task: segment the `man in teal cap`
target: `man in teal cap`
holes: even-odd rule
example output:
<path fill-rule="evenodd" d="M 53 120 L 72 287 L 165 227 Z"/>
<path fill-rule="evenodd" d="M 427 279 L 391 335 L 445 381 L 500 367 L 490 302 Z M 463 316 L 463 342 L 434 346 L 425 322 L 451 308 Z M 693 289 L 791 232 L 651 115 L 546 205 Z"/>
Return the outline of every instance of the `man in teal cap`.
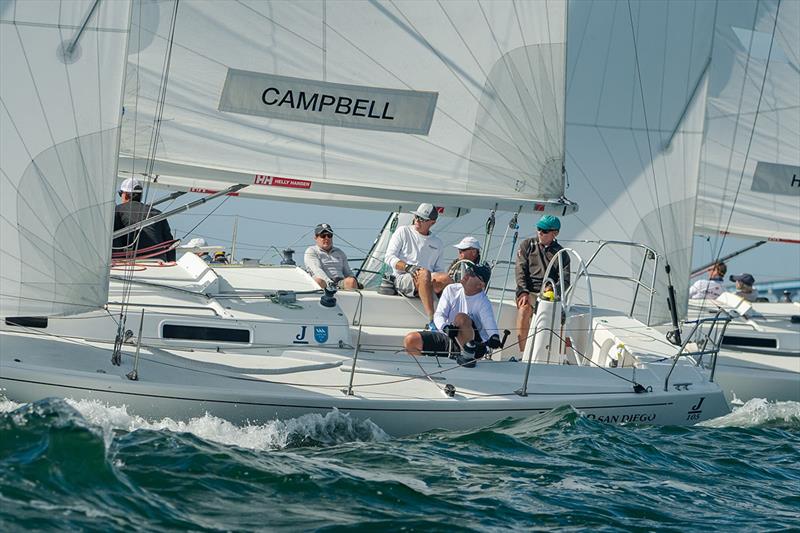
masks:
<path fill-rule="evenodd" d="M 537 235 L 522 241 L 518 250 L 515 270 L 516 278 L 517 328 L 519 347 L 522 353 L 525 348 L 530 324 L 536 305 L 536 298 L 541 289 L 545 272 L 550 261 L 563 247 L 556 241 L 561 225 L 560 221 L 557 217 L 550 215 L 543 215 L 537 223 Z M 566 253 L 561 255 L 564 269 L 563 274 L 565 287 L 569 285 L 569 257 Z M 556 262 L 549 276 L 556 284 L 553 290 L 558 290 L 560 273 Z"/>

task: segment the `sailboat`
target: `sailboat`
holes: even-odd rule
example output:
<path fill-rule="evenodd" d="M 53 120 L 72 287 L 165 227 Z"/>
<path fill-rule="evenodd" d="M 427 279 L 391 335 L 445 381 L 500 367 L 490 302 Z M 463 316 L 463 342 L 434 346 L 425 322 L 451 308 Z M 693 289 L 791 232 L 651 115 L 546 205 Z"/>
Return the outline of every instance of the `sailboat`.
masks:
<path fill-rule="evenodd" d="M 705 138 L 701 161 L 695 229 L 697 234 L 741 237 L 756 241 L 747 253 L 760 253 L 757 246 L 766 242 L 784 243 L 786 247 L 800 245 L 800 89 L 800 5 L 796 2 L 749 2 L 731 6 L 720 4 L 710 76 L 712 87 L 708 100 Z M 714 300 L 689 300 L 689 314 L 694 317 L 708 316 L 722 309 L 733 317 L 723 339 L 716 373 L 727 396 L 744 401 L 754 398 L 800 401 L 800 303 L 747 302 L 729 292 Z M 786 265 L 800 277 L 800 265 Z"/>
<path fill-rule="evenodd" d="M 716 358 L 713 345 L 699 354 L 667 342 L 627 306 L 660 312 L 664 293 L 644 265 L 663 265 L 666 256 L 649 245 L 602 243 L 601 252 L 619 244 L 640 254 L 642 267 L 626 278 L 631 292 L 624 311 L 592 306 L 592 288 L 604 280 L 593 274 L 593 262 L 572 249 L 573 287 L 561 287 L 562 300 L 543 302 L 524 354 L 509 345 L 469 369 L 442 357 L 416 358 L 400 352 L 402 335 L 423 325 L 418 301 L 374 291 L 320 291 L 306 271 L 293 265 L 211 267 L 190 252 L 173 264 L 148 261 L 112 263 L 110 251 L 115 176 L 137 176 L 151 186 L 221 195 L 231 193 L 326 205 L 407 211 L 424 201 L 435 203 L 446 218 L 471 210 L 566 216 L 578 210 L 565 196 L 564 151 L 567 4 L 563 1 L 446 3 L 316 2 L 223 3 L 56 1 L 4 3 L 0 14 L 2 74 L 2 294 L 0 298 L 0 387 L 10 400 L 27 402 L 50 396 L 91 399 L 122 406 L 143 417 L 190 418 L 208 413 L 242 424 L 337 409 L 359 419 L 370 419 L 391 434 L 476 427 L 508 417 L 528 417 L 568 403 L 592 419 L 615 423 L 691 424 L 727 413 L 729 408 L 711 369 L 698 364 L 696 357 Z M 693 94 L 687 119 L 674 137 L 673 150 L 684 152 L 700 134 L 705 91 Z M 494 302 L 501 328 L 511 329 L 515 308 L 503 299 Z"/>

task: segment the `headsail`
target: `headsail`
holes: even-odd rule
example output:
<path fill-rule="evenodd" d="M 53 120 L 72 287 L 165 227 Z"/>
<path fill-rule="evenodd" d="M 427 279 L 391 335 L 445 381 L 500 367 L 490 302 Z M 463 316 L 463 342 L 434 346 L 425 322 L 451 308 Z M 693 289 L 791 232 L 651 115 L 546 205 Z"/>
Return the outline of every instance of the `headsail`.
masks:
<path fill-rule="evenodd" d="M 519 2 L 496 0 L 472 2 L 358 1 L 322 2 L 200 2 L 144 4 L 141 12 L 134 11 L 134 44 L 129 60 L 120 172 L 163 174 L 173 188 L 222 188 L 223 183 L 245 183 L 268 194 L 337 205 L 406 209 L 423 200 L 451 207 L 517 209 L 523 204 L 529 211 L 572 212 L 578 207 L 563 200 L 565 37 L 566 3 L 562 0 Z M 153 150 L 151 142 L 157 122 L 160 130 Z"/>
<path fill-rule="evenodd" d="M 697 231 L 728 234 L 768 240 L 800 242 L 800 3 L 793 1 L 720 3 L 712 63 L 706 138 L 703 150 L 696 225 Z"/>
<path fill-rule="evenodd" d="M 569 220 L 562 228 L 562 237 L 592 240 L 632 241 L 650 246 L 660 255 L 652 322 L 666 322 L 671 317 L 667 305 L 665 261 L 671 266 L 671 278 L 681 310 L 687 296 L 699 159 L 703 133 L 707 80 L 706 69 L 710 52 L 714 10 L 714 3 L 618 2 L 572 3 L 570 15 L 570 65 L 575 64 L 569 81 L 568 162 L 571 193 L 583 206 L 578 218 L 582 227 L 576 235 Z M 617 249 L 615 253 L 599 256 L 591 269 L 599 273 L 636 277 L 642 263 L 642 250 Z M 633 284 L 613 282 L 594 292 L 596 304 L 606 307 L 630 310 Z M 640 289 L 637 295 L 637 318 L 646 318 L 647 294 Z M 645 281 L 649 283 L 653 264 L 650 260 L 645 267 Z M 584 252 L 587 256 L 596 245 L 587 245 Z M 581 247 L 571 242 L 565 245 Z"/>
<path fill-rule="evenodd" d="M 100 2 L 93 0 L 46 0 L 35 2 L 3 2 L 0 6 L 0 198 L 0 316 L 68 314 L 102 306 L 107 302 L 108 277 L 117 154 L 125 54 L 129 31 L 130 4 L 126 1 Z"/>

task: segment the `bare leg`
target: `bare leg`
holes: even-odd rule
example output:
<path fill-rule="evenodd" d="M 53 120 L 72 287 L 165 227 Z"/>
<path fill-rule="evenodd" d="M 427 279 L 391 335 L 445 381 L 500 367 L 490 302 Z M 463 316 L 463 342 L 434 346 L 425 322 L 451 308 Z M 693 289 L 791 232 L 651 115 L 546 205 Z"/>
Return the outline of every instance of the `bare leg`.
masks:
<path fill-rule="evenodd" d="M 454 324 L 459 330 L 457 341 L 462 348 L 468 342 L 474 340 L 474 335 L 473 323 L 470 317 L 463 313 L 458 313 L 454 320 Z"/>
<path fill-rule="evenodd" d="M 527 302 L 518 308 L 516 326 L 520 353 L 524 353 L 531 321 L 533 313 L 533 307 Z"/>
<path fill-rule="evenodd" d="M 411 355 L 416 356 L 420 356 L 422 353 L 423 342 L 420 333 L 415 331 L 407 334 L 404 339 L 404 347 L 407 352 Z"/>
<path fill-rule="evenodd" d="M 315 277 L 314 280 L 321 288 L 325 288 L 327 286 L 327 282 L 321 278 Z"/>
<path fill-rule="evenodd" d="M 429 320 L 433 320 L 434 311 L 433 300 L 434 295 L 433 290 L 430 271 L 426 269 L 421 269 L 415 274 L 414 282 L 417 288 L 418 294 Z"/>
<path fill-rule="evenodd" d="M 354 277 L 348 277 L 343 280 L 343 285 L 345 290 L 353 290 L 358 289 L 358 282 L 356 278 Z"/>

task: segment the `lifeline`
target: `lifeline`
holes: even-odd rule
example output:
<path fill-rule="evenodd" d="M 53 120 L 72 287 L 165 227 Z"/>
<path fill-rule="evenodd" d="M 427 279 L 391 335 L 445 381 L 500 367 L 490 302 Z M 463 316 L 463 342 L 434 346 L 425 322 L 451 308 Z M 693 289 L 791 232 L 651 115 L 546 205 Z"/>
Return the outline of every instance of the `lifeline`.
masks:
<path fill-rule="evenodd" d="M 296 99 L 293 90 L 287 90 L 281 98 L 280 90 L 274 87 L 269 87 L 263 91 L 261 99 L 264 104 L 270 106 L 288 106 L 294 109 L 312 110 L 321 113 L 325 107 L 331 107 L 334 113 L 339 114 L 385 120 L 394 120 L 394 117 L 389 115 L 389 102 L 384 103 L 381 114 L 375 114 L 376 101 L 367 99 L 354 99 L 344 96 L 335 96 L 327 94 L 313 93 L 309 98 L 304 91 L 298 91 Z"/>

